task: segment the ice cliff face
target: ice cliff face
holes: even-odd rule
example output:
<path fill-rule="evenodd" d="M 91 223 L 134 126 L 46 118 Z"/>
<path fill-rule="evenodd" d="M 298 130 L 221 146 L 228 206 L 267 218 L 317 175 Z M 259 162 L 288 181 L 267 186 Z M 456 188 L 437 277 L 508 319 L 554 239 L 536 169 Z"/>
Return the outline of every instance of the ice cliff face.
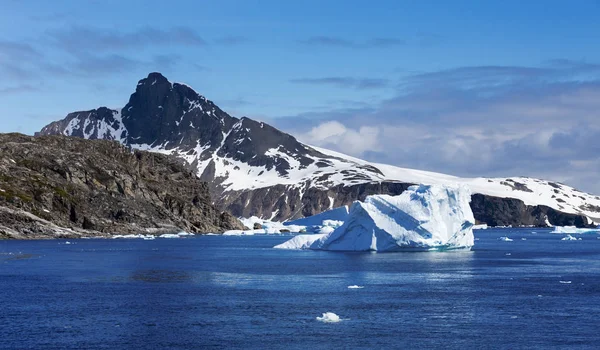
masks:
<path fill-rule="evenodd" d="M 137 83 L 136 89 L 123 109 L 113 110 L 103 107 L 88 111 L 71 113 L 63 120 L 51 123 L 40 131 L 41 135 L 59 134 L 84 138 L 116 140 L 132 148 L 173 155 L 185 160 L 201 179 L 208 182 L 216 204 L 237 216 L 245 217 L 256 216 L 264 219 L 283 220 L 306 217 L 365 198 L 372 194 L 398 195 L 414 184 L 465 184 L 477 195 L 483 195 L 472 202 L 476 220 L 492 225 L 546 225 L 548 221 L 553 225 L 585 225 L 600 221 L 600 197 L 580 192 L 566 185 L 530 178 L 458 178 L 453 176 L 373 163 L 307 145 L 265 123 L 246 118 L 236 119 L 185 84 L 171 82 L 159 73 L 152 73 Z"/>
<path fill-rule="evenodd" d="M 475 243 L 472 230 L 475 220 L 469 205 L 470 199 L 470 190 L 467 186 L 420 185 L 411 187 L 399 196 L 379 195 L 370 196 L 363 202 L 358 201 L 352 204 L 349 214 L 344 224 L 329 234 L 319 235 L 311 242 L 312 236 L 297 237 L 275 248 L 332 250 L 339 251 L 371 251 L 388 252 L 392 251 L 470 248 Z"/>

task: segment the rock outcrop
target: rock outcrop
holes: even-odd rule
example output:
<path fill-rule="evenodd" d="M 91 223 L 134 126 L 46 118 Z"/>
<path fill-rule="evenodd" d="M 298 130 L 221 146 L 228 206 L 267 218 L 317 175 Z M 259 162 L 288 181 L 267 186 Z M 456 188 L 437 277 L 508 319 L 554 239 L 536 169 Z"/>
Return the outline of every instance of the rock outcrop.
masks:
<path fill-rule="evenodd" d="M 182 231 L 195 232 L 220 232 L 226 230 L 243 228 L 239 221 L 226 212 L 218 211 L 212 203 L 207 184 L 186 168 L 183 161 L 174 157 L 131 149 L 113 141 L 98 140 L 92 141 L 79 138 L 60 136 L 31 137 L 19 134 L 0 134 L 0 238 L 78 237 L 132 233 L 161 233 Z"/>

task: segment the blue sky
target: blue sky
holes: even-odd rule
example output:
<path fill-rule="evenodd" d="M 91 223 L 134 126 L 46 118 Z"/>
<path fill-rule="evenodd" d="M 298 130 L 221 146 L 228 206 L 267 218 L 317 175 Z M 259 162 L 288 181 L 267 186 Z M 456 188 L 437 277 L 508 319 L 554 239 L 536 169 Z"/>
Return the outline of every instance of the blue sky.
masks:
<path fill-rule="evenodd" d="M 562 181 L 588 191 L 599 193 L 600 71 L 600 1 L 588 1 L 232 1 L 3 1 L 0 18 L 0 131 L 31 133 L 71 112 L 104 106 L 122 108 L 139 80 L 152 71 L 160 71 L 173 81 L 185 82 L 235 116 L 246 116 L 267 121 L 309 143 L 330 148 L 375 161 L 466 176 L 533 176 Z"/>

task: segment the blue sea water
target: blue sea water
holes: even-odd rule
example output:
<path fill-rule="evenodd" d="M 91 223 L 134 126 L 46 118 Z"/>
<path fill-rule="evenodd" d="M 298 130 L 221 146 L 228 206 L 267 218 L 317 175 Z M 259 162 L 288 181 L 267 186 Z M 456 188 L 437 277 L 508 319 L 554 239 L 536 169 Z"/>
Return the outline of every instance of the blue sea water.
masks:
<path fill-rule="evenodd" d="M 271 247 L 291 238 L 287 236 L 262 236 L 240 237 L 200 236 L 185 239 L 129 240 L 74 240 L 69 244 L 64 240 L 18 241 L 0 241 L 0 349 L 121 349 L 280 348 L 284 349 L 477 348 L 517 349 L 522 348 L 598 348 L 600 344 L 600 241 L 597 234 L 580 235 L 581 241 L 560 241 L 561 236 L 539 229 L 491 229 L 476 232 L 476 244 L 473 251 L 393 253 L 350 253 L 276 250 Z M 315 318 L 325 312 L 334 312 L 343 319 L 338 323 L 321 323 Z M 500 236 L 509 236 L 513 242 L 498 241 Z M 360 285 L 363 289 L 348 289 L 348 285 Z"/>

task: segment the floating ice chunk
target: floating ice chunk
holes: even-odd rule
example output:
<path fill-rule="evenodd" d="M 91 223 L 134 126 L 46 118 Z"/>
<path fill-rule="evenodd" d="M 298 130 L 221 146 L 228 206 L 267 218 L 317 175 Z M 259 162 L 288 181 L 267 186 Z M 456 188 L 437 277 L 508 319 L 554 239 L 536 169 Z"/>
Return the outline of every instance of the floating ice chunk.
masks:
<path fill-rule="evenodd" d="M 484 230 L 488 228 L 488 225 L 486 224 L 481 224 L 477 225 L 474 225 L 473 228 L 474 230 L 478 229 L 476 230 Z"/>
<path fill-rule="evenodd" d="M 568 235 L 562 238 L 561 239 L 561 240 L 566 241 L 574 241 L 579 240 L 571 235 Z M 579 238 L 580 240 L 582 239 L 580 238 Z"/>
<path fill-rule="evenodd" d="M 134 234 L 130 234 L 126 235 L 114 235 L 113 234 L 112 239 L 152 239 L 155 237 L 152 235 Z"/>
<path fill-rule="evenodd" d="M 68 245 L 73 244 L 69 241 L 66 241 L 65 244 Z"/>
<path fill-rule="evenodd" d="M 527 240 L 527 238 L 523 237 L 520 239 L 523 241 Z"/>
<path fill-rule="evenodd" d="M 498 240 L 508 242 L 512 242 L 513 240 L 505 236 L 501 236 L 503 237 L 498 238 Z"/>
<path fill-rule="evenodd" d="M 351 289 L 363 289 L 364 287 L 365 286 L 351 285 L 346 288 Z"/>
<path fill-rule="evenodd" d="M 298 249 L 307 248 L 321 250 L 350 251 L 390 251 L 470 248 L 474 242 L 472 227 L 475 221 L 470 206 L 470 191 L 466 186 L 434 185 L 430 186 L 420 185 L 410 187 L 399 196 L 379 195 L 368 196 L 364 202 L 356 201 L 352 204 L 348 217 L 342 226 L 318 239 L 305 237 L 300 240 L 290 240 L 276 248 Z M 315 242 L 308 246 L 309 239 Z"/>
<path fill-rule="evenodd" d="M 255 230 L 247 230 L 249 231 L 239 230 L 228 230 L 230 231 L 226 231 L 222 234 L 225 236 L 237 236 L 250 235 L 254 235 Z M 264 231 L 265 230 L 260 230 L 260 231 Z M 259 230 L 257 230 L 255 231 L 259 231 Z"/>
<path fill-rule="evenodd" d="M 181 236 L 193 236 L 196 234 L 192 233 L 183 231 L 180 232 L 176 235 Z"/>
<path fill-rule="evenodd" d="M 179 238 L 182 237 L 177 234 L 163 234 L 158 237 L 160 238 Z"/>
<path fill-rule="evenodd" d="M 239 218 L 243 225 L 249 228 L 248 230 L 236 230 L 226 231 L 223 235 L 243 235 L 266 234 L 280 234 L 290 232 L 303 232 L 306 230 L 306 226 L 296 225 L 289 225 L 279 222 L 272 221 L 266 220 L 261 219 L 255 216 L 248 218 Z M 258 226 L 261 228 L 253 229 Z"/>
<path fill-rule="evenodd" d="M 559 283 L 564 284 L 571 284 L 572 282 L 573 281 L 560 280 Z"/>
<path fill-rule="evenodd" d="M 600 229 L 596 228 L 578 228 L 574 226 L 556 226 L 552 232 L 550 233 L 565 234 L 576 234 L 595 233 L 600 233 Z"/>
<path fill-rule="evenodd" d="M 340 317 L 334 313 L 330 312 L 327 312 L 322 314 L 322 317 L 316 317 L 316 320 L 326 323 L 336 323 L 341 321 Z"/>
<path fill-rule="evenodd" d="M 157 237 L 150 235 L 146 235 L 148 236 L 145 236 L 141 239 L 146 240 L 153 240 Z"/>
<path fill-rule="evenodd" d="M 504 254 L 507 256 L 511 256 L 513 254 L 509 253 Z"/>

